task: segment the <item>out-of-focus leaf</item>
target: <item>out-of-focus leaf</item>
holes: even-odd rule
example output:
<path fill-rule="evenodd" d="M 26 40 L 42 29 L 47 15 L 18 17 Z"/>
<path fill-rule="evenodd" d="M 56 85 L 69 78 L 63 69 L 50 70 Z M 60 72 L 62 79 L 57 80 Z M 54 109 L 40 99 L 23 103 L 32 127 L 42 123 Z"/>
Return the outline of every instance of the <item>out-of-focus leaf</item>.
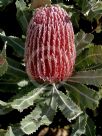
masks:
<path fill-rule="evenodd" d="M 0 76 L 4 75 L 6 72 L 8 68 L 8 64 L 6 58 L 6 42 L 4 46 L 4 47 L 1 53 L 0 54 Z"/>
<path fill-rule="evenodd" d="M 87 121 L 87 115 L 86 114 L 82 114 L 77 118 L 76 122 L 72 127 L 72 132 L 71 136 L 81 136 L 83 133 L 84 135 L 86 130 L 85 129 Z M 87 136 L 89 136 L 88 134 Z"/>
<path fill-rule="evenodd" d="M 102 69 L 96 69 L 98 70 L 94 70 L 82 71 L 74 73 L 74 75 L 73 76 L 69 78 L 69 81 L 73 82 L 77 82 L 78 83 L 90 85 L 101 86 L 102 84 Z"/>
<path fill-rule="evenodd" d="M 38 8 L 47 4 L 51 4 L 51 0 L 32 0 L 31 3 L 31 7 L 34 8 Z"/>
<path fill-rule="evenodd" d="M 73 0 L 77 3 L 76 4 L 80 9 L 82 13 L 83 13 L 89 9 L 90 7 L 88 0 L 82 0 L 84 1 L 80 0 Z"/>
<path fill-rule="evenodd" d="M 3 136 L 15 136 L 13 132 L 11 127 L 9 127 L 9 128 L 5 135 Z"/>
<path fill-rule="evenodd" d="M 28 77 L 26 73 L 27 72 L 25 72 L 22 70 L 14 67 L 10 65 L 8 67 L 7 75 L 15 78 L 13 79 L 15 83 L 15 80 L 17 82 L 23 79 L 28 79 Z M 13 83 L 12 79 L 11 77 L 11 80 Z"/>
<path fill-rule="evenodd" d="M 21 81 L 23 80 L 27 80 L 25 79 L 29 80 L 27 75 L 25 71 L 23 70 L 24 68 L 25 67 L 21 65 L 21 63 L 10 58 L 7 58 L 8 64 L 8 69 L 6 73 L 4 73 L 6 74 L 1 77 L 1 81 L 4 83 L 11 84 L 16 84 Z"/>
<path fill-rule="evenodd" d="M 77 83 L 72 83 L 68 82 L 70 83 L 65 83 L 65 87 L 67 91 L 68 89 L 68 94 L 75 103 L 80 107 L 81 107 L 82 111 L 83 110 L 87 109 L 85 108 L 94 109 L 98 106 L 100 97 L 98 93 L 95 91 L 91 89 L 84 85 Z"/>
<path fill-rule="evenodd" d="M 6 130 L 2 129 L 0 129 L 0 136 L 4 136 L 4 135 L 6 132 Z"/>
<path fill-rule="evenodd" d="M 16 68 L 23 70 L 24 68 L 24 66 L 20 63 L 22 62 L 12 59 L 14 58 L 7 57 L 7 61 L 10 66 L 14 66 Z"/>
<path fill-rule="evenodd" d="M 4 115 L 11 111 L 12 110 L 11 107 L 9 107 L 8 103 L 5 102 L 0 100 L 0 115 Z"/>
<path fill-rule="evenodd" d="M 96 136 L 96 127 L 94 123 L 91 118 L 88 117 L 88 119 L 86 125 L 86 130 L 85 135 L 88 136 Z"/>
<path fill-rule="evenodd" d="M 0 106 L 6 106 L 7 104 L 7 103 L 0 100 Z"/>
<path fill-rule="evenodd" d="M 79 23 L 80 17 L 80 13 L 75 12 L 71 12 L 73 13 L 71 19 L 73 23 L 73 26 L 77 27 L 78 29 L 79 27 Z"/>
<path fill-rule="evenodd" d="M 18 56 L 23 57 L 24 55 L 24 43 L 20 38 L 12 36 L 7 36 L 3 33 L 0 33 L 0 36 L 4 42 L 7 41 L 7 44 L 12 47 L 17 54 Z"/>
<path fill-rule="evenodd" d="M 17 15 L 16 13 L 17 19 L 21 27 L 24 34 L 25 36 L 26 33 L 28 24 L 30 19 L 32 15 L 32 10 L 31 10 L 27 7 L 25 2 L 23 1 L 25 0 L 18 0 L 16 1 Z"/>
<path fill-rule="evenodd" d="M 87 16 L 89 20 L 92 20 L 94 18 L 98 20 L 98 18 L 99 20 L 101 16 L 102 18 L 102 1 L 100 0 L 96 1 L 93 1 L 89 2 L 91 6 L 92 7 L 88 10 L 90 11 L 86 11 L 88 12 Z"/>
<path fill-rule="evenodd" d="M 0 84 L 0 92 L 5 93 L 12 93 L 12 94 L 16 93 L 20 91 L 20 87 L 19 84 L 18 86 L 19 82 L 14 83 L 7 81 L 1 81 Z M 19 81 L 22 82 L 22 81 L 23 80 Z"/>
<path fill-rule="evenodd" d="M 12 130 L 15 135 L 16 136 L 24 136 L 24 132 L 21 130 L 20 125 L 21 124 L 16 124 L 12 125 Z"/>
<path fill-rule="evenodd" d="M 4 74 L 0 79 L 2 82 L 5 82 L 9 84 L 9 83 L 12 84 L 16 84 L 21 81 L 24 80 L 29 80 L 29 79 L 25 71 L 24 71 L 18 66 L 17 68 L 16 66 L 14 67 L 13 63 L 10 63 L 10 65 L 8 65 L 8 68 L 6 74 L 5 72 L 5 76 Z M 14 64 L 15 64 L 15 63 L 14 62 Z"/>
<path fill-rule="evenodd" d="M 13 2 L 13 0 L 0 0 L 0 10 L 4 9 L 7 5 Z"/>
<path fill-rule="evenodd" d="M 77 53 L 77 57 L 81 52 L 81 51 L 85 49 L 90 42 L 91 44 L 92 39 L 93 41 L 94 36 L 91 34 L 87 34 L 81 30 L 80 32 L 76 34 L 75 38 L 75 42 Z"/>
<path fill-rule="evenodd" d="M 89 45 L 89 48 L 88 48 L 83 51 L 82 52 L 77 58 L 76 61 L 76 65 L 75 63 L 76 70 L 80 70 L 91 69 L 95 69 L 96 68 L 97 70 L 97 67 L 100 63 L 102 67 L 102 46 Z"/>
<path fill-rule="evenodd" d="M 99 23 L 96 28 L 96 30 L 95 28 L 96 33 L 101 33 L 102 29 L 102 24 L 100 23 Z"/>
<path fill-rule="evenodd" d="M 5 115 L 13 110 L 12 109 L 10 106 L 9 108 L 5 107 L 0 107 L 0 115 Z M 0 134 L 0 136 L 1 136 L 1 135 Z"/>
<path fill-rule="evenodd" d="M 5 59 L 0 56 L 0 61 L 3 63 L 0 63 L 0 76 L 4 75 L 6 72 L 8 68 L 8 64 L 6 60 L 7 59 Z"/>

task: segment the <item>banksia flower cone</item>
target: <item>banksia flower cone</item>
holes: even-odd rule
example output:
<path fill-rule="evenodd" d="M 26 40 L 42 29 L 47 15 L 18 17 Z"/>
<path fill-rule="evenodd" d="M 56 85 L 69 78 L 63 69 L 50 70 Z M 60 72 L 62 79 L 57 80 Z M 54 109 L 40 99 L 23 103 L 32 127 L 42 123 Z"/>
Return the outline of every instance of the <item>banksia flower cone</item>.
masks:
<path fill-rule="evenodd" d="M 53 5 L 55 6 L 43 7 L 37 8 L 34 15 L 32 18 L 28 27 L 26 40 L 25 55 L 26 70 L 29 77 L 33 80 L 35 80 L 41 82 L 41 81 L 51 83 L 60 82 L 58 81 L 66 80 L 71 76 L 73 69 L 75 63 L 76 53 L 74 42 L 74 34 L 72 25 L 68 15 L 66 11 L 65 11 L 61 7 Z"/>

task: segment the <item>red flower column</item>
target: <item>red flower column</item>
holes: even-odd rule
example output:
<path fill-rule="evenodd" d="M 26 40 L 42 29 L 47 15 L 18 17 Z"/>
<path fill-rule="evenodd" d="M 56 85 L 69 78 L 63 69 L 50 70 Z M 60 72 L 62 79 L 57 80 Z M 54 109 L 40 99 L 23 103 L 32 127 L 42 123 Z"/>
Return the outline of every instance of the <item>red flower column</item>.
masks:
<path fill-rule="evenodd" d="M 66 11 L 60 7 L 55 5 L 53 6 L 45 7 L 41 7 L 36 10 L 34 15 L 32 18 L 28 27 L 26 41 L 25 52 L 25 56 L 26 70 L 29 77 L 33 80 L 46 82 L 53 83 L 68 79 L 71 75 L 73 70 L 73 67 L 75 63 L 76 53 L 74 42 L 74 34 L 72 24 Z"/>

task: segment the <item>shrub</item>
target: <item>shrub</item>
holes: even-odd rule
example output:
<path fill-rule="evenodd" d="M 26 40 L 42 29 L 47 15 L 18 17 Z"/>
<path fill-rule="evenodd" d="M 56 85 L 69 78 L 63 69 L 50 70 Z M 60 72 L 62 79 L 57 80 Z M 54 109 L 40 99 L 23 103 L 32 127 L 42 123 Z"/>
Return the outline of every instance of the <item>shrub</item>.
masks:
<path fill-rule="evenodd" d="M 52 127 L 56 120 L 66 120 L 64 126 L 59 123 L 57 127 L 63 127 L 63 129 L 57 129 L 60 131 L 67 130 L 66 135 L 76 136 L 80 136 L 83 134 L 87 136 L 96 136 L 96 127 L 93 119 L 87 111 L 91 111 L 93 114 L 96 112 L 96 108 L 99 107 L 99 103 L 102 96 L 101 90 L 102 80 L 102 53 L 101 41 L 97 41 L 96 35 L 100 35 L 102 25 L 101 21 L 102 9 L 102 2 L 99 0 L 76 0 L 70 1 L 52 0 L 52 7 L 50 0 L 39 1 L 32 1 L 32 7 L 29 1 L 19 0 L 7 2 L 3 0 L 0 0 L 0 11 L 2 15 L 10 5 L 14 4 L 17 11 L 16 16 L 18 23 L 17 27 L 21 26 L 21 30 L 19 27 L 19 33 L 12 35 L 7 34 L 5 27 L 1 27 L 0 38 L 4 43 L 4 47 L 0 46 L 1 50 L 0 55 L 0 100 L 0 124 L 1 128 L 0 130 L 0 134 L 4 136 L 10 136 L 37 135 L 42 126 L 46 128 L 51 128 L 50 131 L 52 131 L 51 135 L 55 135 L 54 131 L 55 127 L 52 130 Z M 74 34 L 75 36 L 75 47 L 74 44 Z M 53 5 L 57 3 L 57 6 Z M 98 43 L 101 46 L 97 46 Z M 42 61 L 40 60 L 42 56 Z M 96 24 L 94 27 L 94 23 Z M 53 51 L 55 48 L 55 52 Z M 4 124 L 4 120 L 6 121 Z"/>

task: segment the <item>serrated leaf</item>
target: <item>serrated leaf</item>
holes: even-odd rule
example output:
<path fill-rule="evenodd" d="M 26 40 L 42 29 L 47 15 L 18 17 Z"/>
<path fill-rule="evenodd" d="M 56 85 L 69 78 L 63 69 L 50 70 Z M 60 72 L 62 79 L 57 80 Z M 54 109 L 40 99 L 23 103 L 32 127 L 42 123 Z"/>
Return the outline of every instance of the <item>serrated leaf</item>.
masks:
<path fill-rule="evenodd" d="M 102 46 L 100 46 L 90 45 L 89 48 L 88 48 L 83 51 L 82 52 L 82 53 L 77 57 L 75 66 L 77 70 L 94 69 L 96 68 L 97 70 L 97 66 L 101 64 L 102 66 Z"/>
<path fill-rule="evenodd" d="M 78 106 L 72 101 L 70 97 L 66 96 L 65 94 L 58 90 L 57 89 L 55 86 L 55 90 L 58 96 L 57 100 L 58 106 L 66 118 L 70 121 L 78 117 L 82 112 Z"/>
<path fill-rule="evenodd" d="M 12 110 L 9 106 L 8 103 L 4 102 L 0 100 L 0 115 L 4 115 L 11 111 Z"/>
<path fill-rule="evenodd" d="M 4 135 L 7 136 L 15 136 L 13 132 L 11 127 L 10 126 L 6 134 Z"/>
<path fill-rule="evenodd" d="M 88 19 L 92 21 L 93 17 L 94 18 L 97 20 L 101 18 L 102 14 L 102 1 L 98 0 L 100 1 L 93 1 L 89 2 L 91 6 L 90 10 L 89 8 L 88 15 L 87 14 L 88 18 Z"/>
<path fill-rule="evenodd" d="M 68 89 L 68 94 L 75 103 L 80 107 L 81 107 L 82 110 L 85 110 L 85 108 L 94 109 L 98 106 L 100 97 L 99 98 L 99 94 L 95 91 L 82 84 L 76 83 L 72 83 L 68 82 L 70 83 L 65 83 L 65 87 L 67 91 Z"/>
<path fill-rule="evenodd" d="M 23 132 L 29 135 L 30 134 L 36 131 L 40 126 L 40 122 L 38 122 L 38 120 L 41 116 L 40 117 L 41 111 L 39 107 L 36 107 L 33 111 L 22 120 L 20 124 L 21 124 L 21 128 Z"/>
<path fill-rule="evenodd" d="M 16 99 L 12 102 L 9 104 L 13 107 L 12 108 L 19 110 L 21 112 L 25 109 L 32 105 L 33 105 L 34 101 L 34 100 L 38 99 L 40 94 L 45 90 L 45 87 L 38 87 L 40 88 L 36 88 L 28 93 L 28 94 L 18 99 Z"/>
<path fill-rule="evenodd" d="M 69 81 L 73 82 L 77 82 L 78 83 L 90 85 L 101 86 L 102 84 L 102 69 L 96 69 L 98 70 L 94 70 L 82 71 L 74 73 L 74 75 L 73 76 L 69 78 Z"/>
<path fill-rule="evenodd" d="M 0 36 L 4 42 L 7 41 L 7 44 L 12 47 L 17 54 L 18 56 L 23 57 L 24 55 L 24 43 L 20 38 L 12 36 L 7 36 L 3 33 L 0 33 Z"/>
<path fill-rule="evenodd" d="M 12 90 L 13 93 L 16 93 L 16 95 L 10 99 L 8 103 L 6 103 L 2 101 L 0 101 L 0 115 L 4 115 L 12 111 L 14 109 L 11 107 L 11 103 L 10 102 L 17 99 L 21 98 L 21 97 L 25 95 L 23 94 L 26 94 L 30 91 L 28 90 L 34 89 L 34 84 L 33 86 L 30 82 L 27 86 L 23 87 L 20 89 L 21 88 L 14 90 Z M 8 90 L 10 94 L 11 92 L 10 88 L 9 90 Z M 10 84 L 11 87 L 14 85 Z M 9 88 L 8 85 L 7 87 Z M 5 83 L 5 85 L 6 85 L 6 84 Z M 5 89 L 5 88 L 4 87 L 4 89 Z M 4 92 L 5 92 L 5 91 L 4 90 Z M 7 91 L 6 90 L 6 92 L 7 92 Z M 13 91 L 14 91 L 15 92 L 13 92 Z"/>
<path fill-rule="evenodd" d="M 72 127 L 72 132 L 71 136 L 82 136 L 80 135 L 85 134 L 85 129 L 87 121 L 87 115 L 86 114 L 82 114 L 77 118 L 76 122 Z M 89 136 L 88 134 L 87 136 Z"/>
<path fill-rule="evenodd" d="M 53 121 L 54 115 L 56 114 L 57 106 L 56 97 L 57 97 L 55 92 L 54 87 L 51 91 L 50 89 L 51 95 L 49 93 L 49 99 L 50 97 L 49 101 L 47 96 L 47 99 L 45 100 L 46 102 L 42 105 L 41 109 L 42 107 L 42 115 L 46 115 L 49 120 L 52 121 Z"/>
<path fill-rule="evenodd" d="M 28 24 L 27 16 L 28 12 L 25 12 L 27 8 L 26 3 L 25 4 L 24 0 L 17 0 L 15 4 L 16 4 L 17 12 L 17 14 L 16 14 L 18 22 L 19 22 L 24 34 L 26 34 L 26 32 Z"/>
<path fill-rule="evenodd" d="M 86 125 L 86 130 L 85 135 L 88 136 L 96 136 L 96 128 L 95 124 L 92 120 L 92 119 L 88 117 L 88 119 Z"/>
<path fill-rule="evenodd" d="M 42 115 L 42 111 L 40 107 L 36 107 L 32 112 L 21 121 L 21 128 L 24 133 L 29 134 L 27 135 L 34 133 L 32 132 L 36 132 L 36 129 L 37 131 L 40 126 L 46 124 L 44 125 L 49 125 L 51 123 L 48 119 L 46 115 Z"/>
<path fill-rule="evenodd" d="M 89 33 L 89 34 L 86 33 L 81 30 L 80 32 L 76 34 L 75 38 L 75 42 L 77 53 L 77 57 L 81 52 L 81 51 L 85 49 L 88 45 L 90 42 L 91 44 L 92 39 L 93 41 L 94 36 L 93 35 Z"/>

